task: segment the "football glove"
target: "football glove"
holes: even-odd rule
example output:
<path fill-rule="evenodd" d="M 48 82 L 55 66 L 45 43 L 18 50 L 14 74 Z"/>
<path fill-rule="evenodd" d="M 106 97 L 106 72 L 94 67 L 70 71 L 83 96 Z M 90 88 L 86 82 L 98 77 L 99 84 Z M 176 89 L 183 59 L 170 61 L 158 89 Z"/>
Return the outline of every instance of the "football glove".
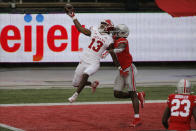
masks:
<path fill-rule="evenodd" d="M 72 18 L 75 16 L 74 9 L 72 5 L 70 4 L 66 4 L 65 6 L 65 10 L 66 14 L 70 16 Z"/>

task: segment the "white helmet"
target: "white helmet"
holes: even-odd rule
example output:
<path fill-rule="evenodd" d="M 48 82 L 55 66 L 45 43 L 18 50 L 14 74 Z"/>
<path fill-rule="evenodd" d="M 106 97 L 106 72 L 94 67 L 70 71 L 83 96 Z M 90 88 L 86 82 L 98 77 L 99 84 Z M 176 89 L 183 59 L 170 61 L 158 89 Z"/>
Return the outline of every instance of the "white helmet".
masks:
<path fill-rule="evenodd" d="M 129 29 L 126 25 L 122 24 L 120 24 L 115 27 L 114 35 L 116 35 L 118 37 L 123 37 L 127 38 L 129 34 Z"/>
<path fill-rule="evenodd" d="M 178 82 L 177 86 L 177 90 L 178 94 L 190 94 L 191 92 L 191 85 L 190 81 L 189 81 L 185 79 L 182 79 Z"/>

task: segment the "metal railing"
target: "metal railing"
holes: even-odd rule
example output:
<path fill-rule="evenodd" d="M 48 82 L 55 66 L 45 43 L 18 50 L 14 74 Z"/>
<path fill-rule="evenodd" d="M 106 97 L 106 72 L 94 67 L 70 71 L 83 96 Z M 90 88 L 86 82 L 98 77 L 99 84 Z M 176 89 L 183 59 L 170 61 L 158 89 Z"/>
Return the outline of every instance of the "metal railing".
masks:
<path fill-rule="evenodd" d="M 120 12 L 133 11 L 130 7 L 127 6 L 126 0 L 113 0 L 113 2 L 110 2 L 110 0 L 106 2 L 103 1 L 105 0 L 84 0 L 81 2 L 76 2 L 80 0 L 37 0 L 38 2 L 35 0 L 0 0 L 0 13 L 65 13 L 64 7 L 66 3 L 69 3 L 73 5 L 77 12 Z M 160 11 L 158 7 L 152 2 L 145 2 L 143 5 L 143 2 L 139 1 L 138 0 L 137 6 L 138 7 L 134 8 L 134 11 Z"/>

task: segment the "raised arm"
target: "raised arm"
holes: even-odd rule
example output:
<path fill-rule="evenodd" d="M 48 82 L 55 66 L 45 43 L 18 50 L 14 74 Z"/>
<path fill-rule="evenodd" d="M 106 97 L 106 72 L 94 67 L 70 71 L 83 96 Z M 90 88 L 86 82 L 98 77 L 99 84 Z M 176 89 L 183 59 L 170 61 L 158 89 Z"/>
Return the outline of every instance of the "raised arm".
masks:
<path fill-rule="evenodd" d="M 65 9 L 66 12 L 68 16 L 70 16 L 72 18 L 75 25 L 78 31 L 84 34 L 85 35 L 90 36 L 91 35 L 91 31 L 89 29 L 82 27 L 82 26 L 78 20 L 77 19 L 74 12 L 73 6 L 70 4 L 66 4 Z"/>
<path fill-rule="evenodd" d="M 83 27 L 82 26 L 79 21 L 75 18 L 74 20 L 73 18 L 73 21 L 75 25 L 79 32 L 80 32 L 88 36 L 92 35 L 91 34 L 91 31 L 90 30 Z"/>

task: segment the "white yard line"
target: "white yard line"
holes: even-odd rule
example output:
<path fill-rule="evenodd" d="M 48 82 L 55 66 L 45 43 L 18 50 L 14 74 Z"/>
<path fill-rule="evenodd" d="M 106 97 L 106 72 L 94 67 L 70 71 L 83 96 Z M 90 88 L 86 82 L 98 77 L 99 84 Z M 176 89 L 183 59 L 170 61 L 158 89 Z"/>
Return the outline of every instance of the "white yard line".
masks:
<path fill-rule="evenodd" d="M 15 106 L 50 106 L 65 105 L 86 105 L 101 104 L 128 104 L 132 102 L 130 101 L 107 101 L 105 102 L 82 102 L 66 103 L 40 103 L 24 104 L 0 104 L 0 107 Z M 146 100 L 145 103 L 166 103 L 166 100 Z"/>
<path fill-rule="evenodd" d="M 14 131 L 26 131 L 24 130 L 10 126 L 9 126 L 5 124 L 0 123 L 0 127 L 1 127 Z"/>

